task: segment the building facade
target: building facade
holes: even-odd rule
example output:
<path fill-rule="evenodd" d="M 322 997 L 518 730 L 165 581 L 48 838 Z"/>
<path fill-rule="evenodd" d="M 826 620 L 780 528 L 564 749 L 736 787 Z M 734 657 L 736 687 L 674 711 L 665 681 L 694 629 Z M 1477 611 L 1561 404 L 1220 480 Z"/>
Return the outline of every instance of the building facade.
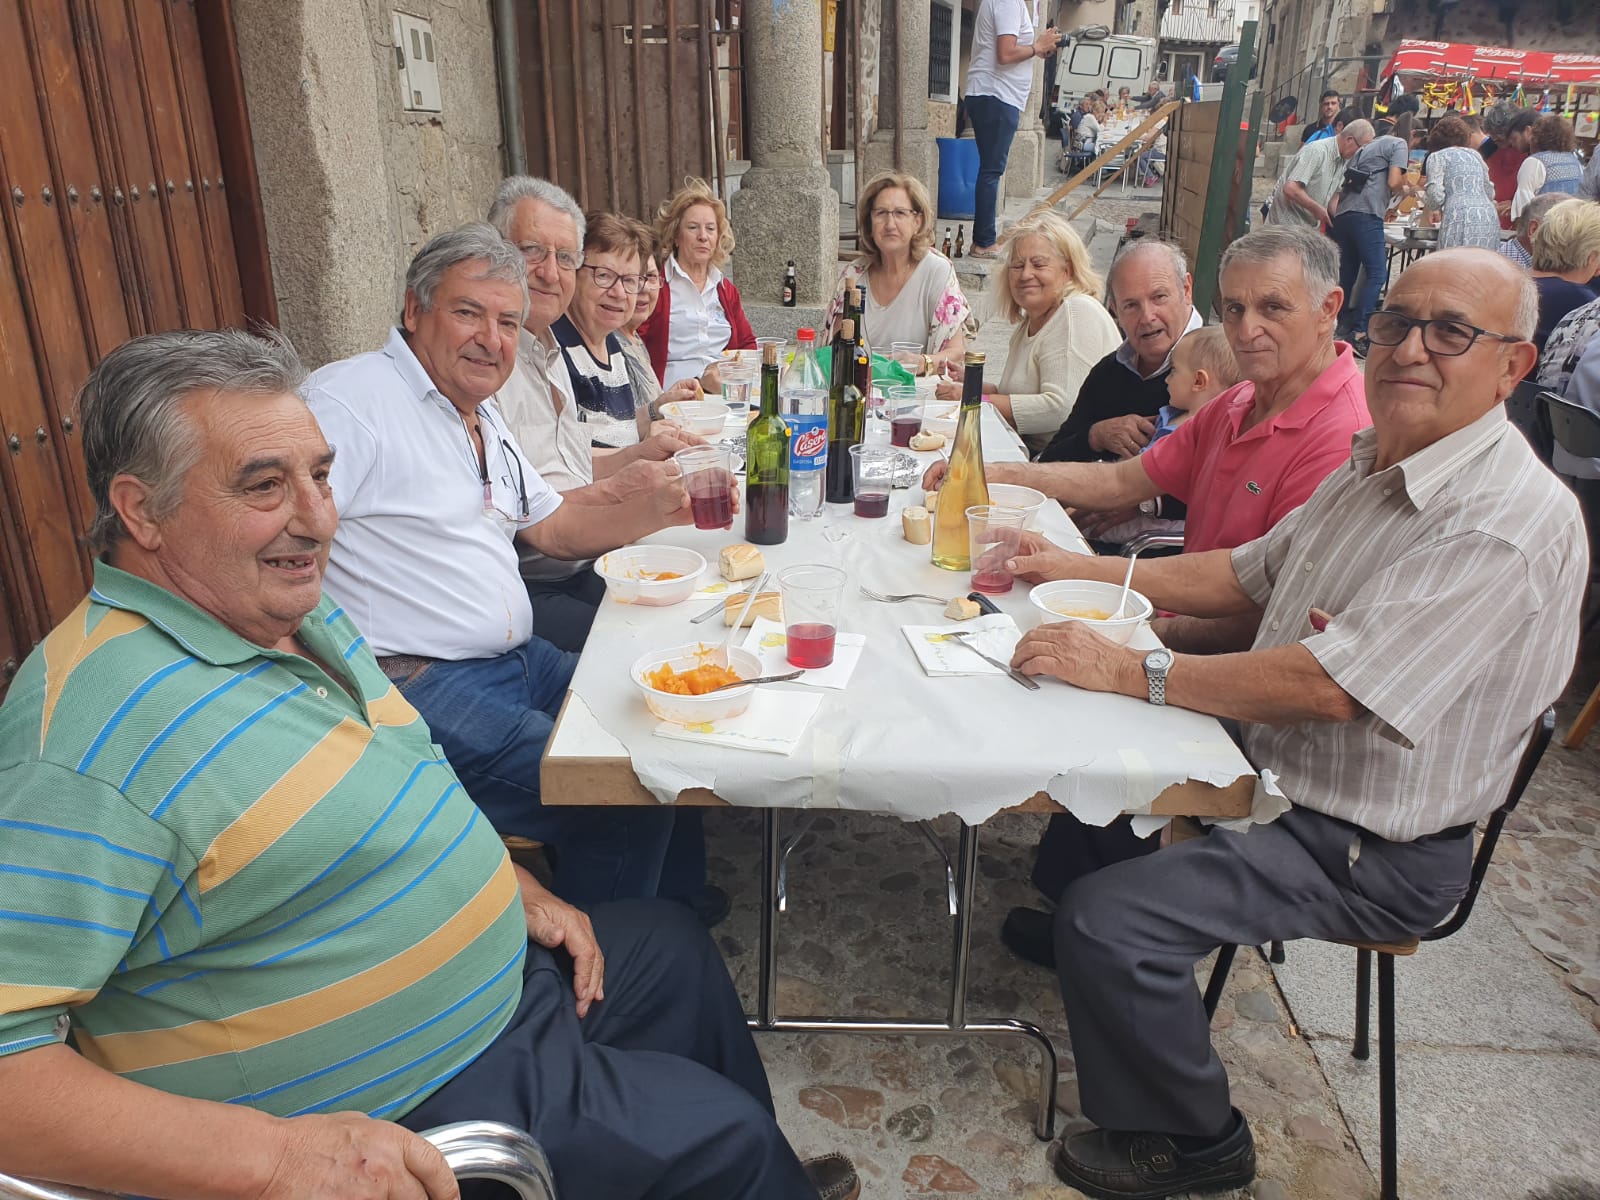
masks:
<path fill-rule="evenodd" d="M 1221 48 L 1235 40 L 1234 0 L 1170 0 L 1160 25 L 1159 55 L 1163 78 L 1176 87 L 1191 75 L 1203 82 L 1211 81 L 1213 61 Z"/>

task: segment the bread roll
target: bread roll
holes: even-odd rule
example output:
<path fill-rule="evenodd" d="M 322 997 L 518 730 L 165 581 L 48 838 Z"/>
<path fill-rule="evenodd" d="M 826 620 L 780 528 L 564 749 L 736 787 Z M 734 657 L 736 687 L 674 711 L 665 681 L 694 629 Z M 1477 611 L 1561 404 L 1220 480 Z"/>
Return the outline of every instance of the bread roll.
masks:
<path fill-rule="evenodd" d="M 903 537 L 910 543 L 917 545 L 928 545 L 931 541 L 931 516 L 927 508 L 920 506 L 910 506 L 902 511 Z"/>
<path fill-rule="evenodd" d="M 942 433 L 931 431 L 926 431 L 913 434 L 909 443 L 910 448 L 917 451 L 928 451 L 941 449 L 946 443 L 946 438 Z"/>
<path fill-rule="evenodd" d="M 965 621 L 977 617 L 982 611 L 977 603 L 965 597 L 958 597 L 950 601 L 944 610 L 944 616 L 949 619 L 959 621 Z"/>
<path fill-rule="evenodd" d="M 741 623 L 743 627 L 751 627 L 757 617 L 765 617 L 770 620 L 781 622 L 782 617 L 780 593 L 776 591 L 767 591 L 759 594 L 751 604 Z M 747 594 L 741 593 L 725 598 L 724 627 L 732 626 L 738 618 L 747 598 Z"/>
<path fill-rule="evenodd" d="M 741 543 L 723 547 L 719 553 L 719 570 L 723 578 L 731 582 L 754 578 L 762 574 L 765 568 L 763 556 L 755 546 Z"/>

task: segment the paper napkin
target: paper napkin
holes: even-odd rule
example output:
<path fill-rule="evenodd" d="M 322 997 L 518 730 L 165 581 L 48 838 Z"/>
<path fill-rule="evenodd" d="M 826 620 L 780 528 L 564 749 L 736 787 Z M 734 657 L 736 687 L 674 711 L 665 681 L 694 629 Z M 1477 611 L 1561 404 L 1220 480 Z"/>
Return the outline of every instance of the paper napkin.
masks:
<path fill-rule="evenodd" d="M 668 739 L 783 755 L 792 754 L 823 700 L 818 693 L 756 688 L 748 711 L 737 717 L 713 723 L 686 726 L 663 722 L 656 727 L 655 734 Z"/>
<path fill-rule="evenodd" d="M 761 659 L 761 676 L 785 674 L 795 669 L 787 660 L 785 628 L 782 624 L 763 617 L 757 617 L 741 647 Z M 836 689 L 844 689 L 863 651 L 865 636 L 840 632 L 836 635 L 834 661 L 827 667 L 807 670 L 795 683 Z"/>
<path fill-rule="evenodd" d="M 1001 662 L 1009 662 L 1022 633 L 1010 615 L 988 614 L 969 621 L 935 626 L 903 626 L 902 631 L 926 674 L 931 677 L 970 675 L 997 675 L 1005 673 L 986 662 L 962 643 L 971 641 L 982 652 Z M 973 633 L 976 637 L 965 639 L 949 636 L 955 632 Z"/>

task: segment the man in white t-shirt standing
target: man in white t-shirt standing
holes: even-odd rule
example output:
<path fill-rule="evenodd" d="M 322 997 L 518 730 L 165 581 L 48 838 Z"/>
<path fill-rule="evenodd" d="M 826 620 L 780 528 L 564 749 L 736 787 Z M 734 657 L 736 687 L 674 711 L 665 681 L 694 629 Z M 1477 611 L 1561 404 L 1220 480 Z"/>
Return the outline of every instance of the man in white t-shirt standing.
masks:
<path fill-rule="evenodd" d="M 977 259 L 996 257 L 998 190 L 1022 111 L 1027 107 L 1033 79 L 1032 60 L 1053 54 L 1060 40 L 1060 31 L 1050 27 L 1036 34 L 1037 0 L 981 0 L 976 18 L 965 96 L 965 110 L 979 148 L 979 172 L 976 185 L 973 236 L 970 255 Z"/>

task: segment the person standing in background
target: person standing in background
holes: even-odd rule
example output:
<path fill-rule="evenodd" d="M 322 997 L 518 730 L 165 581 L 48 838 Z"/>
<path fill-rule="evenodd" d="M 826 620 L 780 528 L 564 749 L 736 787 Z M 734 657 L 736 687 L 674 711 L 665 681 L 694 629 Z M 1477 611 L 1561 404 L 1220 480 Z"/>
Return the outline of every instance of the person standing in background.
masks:
<path fill-rule="evenodd" d="M 1324 91 L 1320 99 L 1319 116 L 1317 121 L 1308 127 L 1301 140 L 1301 145 L 1305 146 L 1317 141 L 1337 136 L 1339 129 L 1339 117 L 1343 107 L 1342 98 L 1338 91 L 1330 89 Z"/>
<path fill-rule="evenodd" d="M 1050 27 L 1036 34 L 1038 15 L 1035 0 L 981 0 L 976 17 L 965 98 L 965 111 L 979 149 L 979 170 L 975 197 L 973 243 L 968 255 L 980 259 L 996 258 L 998 193 L 1022 110 L 1026 107 L 1032 84 L 1032 59 L 1052 55 L 1060 40 L 1060 31 Z"/>

